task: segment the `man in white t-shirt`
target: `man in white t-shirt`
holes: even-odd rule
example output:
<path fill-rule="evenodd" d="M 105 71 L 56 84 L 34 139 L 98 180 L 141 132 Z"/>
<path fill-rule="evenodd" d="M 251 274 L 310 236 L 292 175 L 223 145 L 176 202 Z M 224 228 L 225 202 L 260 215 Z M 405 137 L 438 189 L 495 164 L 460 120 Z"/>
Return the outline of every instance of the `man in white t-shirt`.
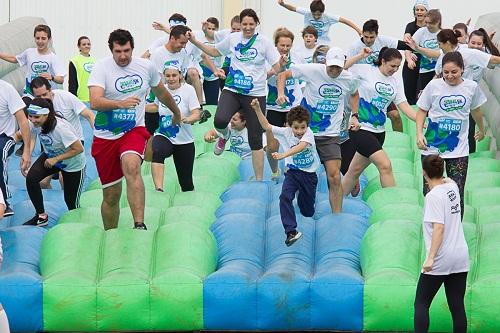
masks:
<path fill-rule="evenodd" d="M 7 199 L 9 195 L 7 187 L 7 161 L 9 156 L 13 153 L 15 145 L 14 135 L 18 124 L 24 142 L 30 142 L 30 130 L 28 122 L 24 112 L 25 104 L 13 86 L 5 81 L 0 80 L 0 149 L 1 153 L 0 164 L 0 189 L 2 192 L 2 198 L 5 202 L 5 211 L 2 216 L 10 216 L 14 214 L 13 210 L 9 205 Z M 23 152 L 21 158 L 21 173 L 26 174 L 30 166 L 31 158 L 30 149 L 29 145 L 24 145 Z"/>
<path fill-rule="evenodd" d="M 103 188 L 103 200 L 101 211 L 105 230 L 117 227 L 120 211 L 119 201 L 122 190 L 121 179 L 125 177 L 127 184 L 127 196 L 134 220 L 134 229 L 146 230 L 144 222 L 145 191 L 140 169 L 143 158 L 146 142 L 150 136 L 145 127 L 145 98 L 150 88 L 157 98 L 173 112 L 173 124 L 180 122 L 180 111 L 176 103 L 161 81 L 161 76 L 149 60 L 140 58 L 132 58 L 134 43 L 132 35 L 127 30 L 117 29 L 110 34 L 108 44 L 113 56 L 105 58 L 97 62 L 88 80 L 91 108 L 98 111 L 95 119 L 94 136 L 92 152 Z"/>
<path fill-rule="evenodd" d="M 52 90 L 49 81 L 42 77 L 37 77 L 29 84 L 34 97 L 37 98 L 44 98 L 49 99 L 53 102 L 54 110 L 65 118 L 74 128 L 80 140 L 83 142 L 84 138 L 82 126 L 81 125 L 79 116 L 84 117 L 93 129 L 95 116 L 93 112 L 87 108 L 85 104 L 79 100 L 76 96 L 65 90 L 57 89 Z"/>

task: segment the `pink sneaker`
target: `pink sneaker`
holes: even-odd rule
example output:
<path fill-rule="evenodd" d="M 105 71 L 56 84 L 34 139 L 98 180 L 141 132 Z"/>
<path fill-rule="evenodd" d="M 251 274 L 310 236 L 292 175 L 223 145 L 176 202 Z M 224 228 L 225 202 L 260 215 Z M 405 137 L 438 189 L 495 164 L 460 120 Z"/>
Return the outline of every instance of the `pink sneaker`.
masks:
<path fill-rule="evenodd" d="M 224 152 L 225 148 L 225 147 L 227 140 L 224 138 L 219 137 L 214 147 L 214 154 L 216 155 L 220 155 Z"/>
<path fill-rule="evenodd" d="M 357 197 L 359 195 L 360 191 L 360 185 L 359 180 L 358 180 L 355 185 L 353 189 L 351 191 L 351 196 L 353 197 Z"/>

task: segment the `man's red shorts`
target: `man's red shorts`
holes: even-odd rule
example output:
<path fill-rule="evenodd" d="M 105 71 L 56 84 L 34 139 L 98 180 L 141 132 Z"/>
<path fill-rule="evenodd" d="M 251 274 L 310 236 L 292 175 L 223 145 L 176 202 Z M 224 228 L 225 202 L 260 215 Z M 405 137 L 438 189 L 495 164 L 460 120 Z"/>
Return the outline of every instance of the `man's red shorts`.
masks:
<path fill-rule="evenodd" d="M 121 159 L 124 154 L 133 153 L 138 155 L 143 159 L 147 141 L 150 136 L 145 127 L 136 127 L 128 132 L 117 140 L 111 140 L 94 137 L 91 152 L 95 160 L 98 173 L 103 188 L 113 185 L 121 181 L 123 174 L 121 164 Z"/>

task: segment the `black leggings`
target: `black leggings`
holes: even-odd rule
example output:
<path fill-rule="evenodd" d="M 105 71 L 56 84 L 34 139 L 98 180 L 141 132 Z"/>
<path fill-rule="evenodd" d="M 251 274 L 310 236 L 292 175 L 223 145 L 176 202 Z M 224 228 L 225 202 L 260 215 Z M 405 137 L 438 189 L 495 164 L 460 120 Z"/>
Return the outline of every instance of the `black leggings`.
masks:
<path fill-rule="evenodd" d="M 179 183 L 183 192 L 194 190 L 193 178 L 192 178 L 195 153 L 195 147 L 194 143 L 190 143 L 177 145 L 172 144 L 170 140 L 161 135 L 155 135 L 152 142 L 152 147 L 153 153 L 152 162 L 163 164 L 165 159 L 173 155 L 173 159 Z"/>
<path fill-rule="evenodd" d="M 343 142 L 340 144 L 341 152 L 341 161 L 340 172 L 344 175 L 346 174 L 349 168 L 351 162 L 356 152 L 356 148 L 352 140 L 351 139 L 347 139 L 347 140 Z"/>
<path fill-rule="evenodd" d="M 469 154 L 476 152 L 476 141 L 474 137 L 475 135 L 475 131 L 476 123 L 471 114 L 469 114 L 469 129 L 468 136 L 469 150 Z"/>
<path fill-rule="evenodd" d="M 415 105 L 417 101 L 417 85 L 419 74 L 419 61 L 414 69 L 407 68 L 409 63 L 405 62 L 403 67 L 402 76 L 403 78 L 405 95 L 407 99 L 407 102 L 411 105 Z"/>
<path fill-rule="evenodd" d="M 262 136 L 263 130 L 254 111 L 250 105 L 251 101 L 256 97 L 258 100 L 262 111 L 265 115 L 266 109 L 266 96 L 261 96 L 257 97 L 238 94 L 228 90 L 223 90 L 220 97 L 216 113 L 214 119 L 214 126 L 218 131 L 226 129 L 232 116 L 237 112 L 242 112 L 246 120 L 246 126 L 248 133 L 248 139 L 251 150 L 259 150 L 263 148 L 262 141 Z"/>
<path fill-rule="evenodd" d="M 42 153 L 29 170 L 26 179 L 26 185 L 29 196 L 36 210 L 37 215 L 45 212 L 42 191 L 39 182 L 48 176 L 61 172 L 64 183 L 64 199 L 68 209 L 69 210 L 75 209 L 79 207 L 79 201 L 84 181 L 84 169 L 73 172 L 67 172 L 55 167 L 47 168 L 44 166 L 44 162 L 48 157 L 46 153 Z"/>
<path fill-rule="evenodd" d="M 205 103 L 208 105 L 217 105 L 219 96 L 220 86 L 219 79 L 211 81 L 204 80 L 203 83 L 203 87 L 205 98 Z"/>
<path fill-rule="evenodd" d="M 428 332 L 429 324 L 429 309 L 433 299 L 444 282 L 445 291 L 448 305 L 452 316 L 454 333 L 461 333 L 467 331 L 467 320 L 464 303 L 464 297 L 466 289 L 467 272 L 445 275 L 437 275 L 421 274 L 417 286 L 414 307 L 414 327 L 415 333 L 424 333 Z"/>
<path fill-rule="evenodd" d="M 418 79 L 417 82 L 417 100 L 420 93 L 434 77 L 435 76 L 435 72 L 433 71 L 431 72 L 423 73 L 419 73 Z"/>
<path fill-rule="evenodd" d="M 459 191 L 460 196 L 461 214 L 462 220 L 464 215 L 464 193 L 465 185 L 467 177 L 468 165 L 468 156 L 463 157 L 453 158 L 444 158 L 446 171 L 447 176 L 451 179 L 457 184 Z M 423 191 L 424 197 L 429 191 L 429 187 L 424 177 L 423 186 Z M 423 161 L 424 156 L 422 156 Z"/>
<path fill-rule="evenodd" d="M 286 125 L 286 119 L 288 112 L 281 112 L 273 110 L 267 110 L 267 112 L 266 117 L 270 124 L 279 127 L 285 127 Z"/>

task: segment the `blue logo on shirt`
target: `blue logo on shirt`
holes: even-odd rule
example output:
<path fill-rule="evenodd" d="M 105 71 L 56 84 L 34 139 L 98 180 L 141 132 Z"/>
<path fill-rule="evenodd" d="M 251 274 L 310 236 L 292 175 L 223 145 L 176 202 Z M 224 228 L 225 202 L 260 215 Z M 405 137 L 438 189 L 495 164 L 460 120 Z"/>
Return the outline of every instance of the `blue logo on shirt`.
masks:
<path fill-rule="evenodd" d="M 394 95 L 395 91 L 392 85 L 380 82 L 377 82 L 375 85 L 375 89 L 381 96 L 388 97 Z"/>
<path fill-rule="evenodd" d="M 132 92 L 140 89 L 143 83 L 143 81 L 142 77 L 136 74 L 132 75 L 126 75 L 128 76 L 118 78 L 115 82 L 115 89 L 120 92 L 125 94 L 126 93 Z"/>
<path fill-rule="evenodd" d="M 451 95 L 449 96 L 444 96 L 440 99 L 439 104 L 442 110 L 446 112 L 450 112 L 460 110 L 465 106 L 466 102 L 467 101 L 465 96 L 461 95 Z"/>
<path fill-rule="evenodd" d="M 253 48 L 248 48 L 250 49 L 240 50 L 240 51 L 235 53 L 236 58 L 243 62 L 247 62 L 253 60 L 257 57 L 258 53 L 257 49 Z"/>
<path fill-rule="evenodd" d="M 47 62 L 43 61 L 36 61 L 38 62 L 33 62 L 31 65 L 31 70 L 35 73 L 41 73 L 48 72 L 50 66 Z"/>
<path fill-rule="evenodd" d="M 181 96 L 177 95 L 173 95 L 175 96 L 172 96 L 177 105 L 179 105 L 182 100 Z"/>
<path fill-rule="evenodd" d="M 94 63 L 85 63 L 83 66 L 83 68 L 86 72 L 91 73 L 93 69 L 94 65 Z"/>
<path fill-rule="evenodd" d="M 327 99 L 335 99 L 341 96 L 343 92 L 342 88 L 340 86 L 333 84 L 322 84 L 318 90 L 319 95 Z"/>

